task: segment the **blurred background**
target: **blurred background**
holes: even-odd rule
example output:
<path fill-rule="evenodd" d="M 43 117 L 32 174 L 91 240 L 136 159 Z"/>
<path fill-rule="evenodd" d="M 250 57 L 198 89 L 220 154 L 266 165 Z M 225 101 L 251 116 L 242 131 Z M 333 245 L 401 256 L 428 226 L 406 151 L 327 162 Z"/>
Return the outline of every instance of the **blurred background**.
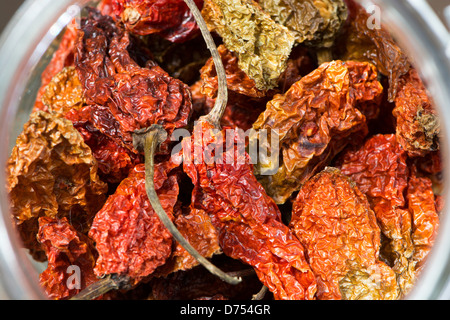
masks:
<path fill-rule="evenodd" d="M 12 16 L 19 7 L 25 0 L 0 0 L 0 32 L 2 31 L 9 21 Z M 433 6 L 440 17 L 444 20 L 444 9 L 448 6 L 450 6 L 450 0 L 427 0 Z M 448 13 L 450 19 L 450 7 Z"/>

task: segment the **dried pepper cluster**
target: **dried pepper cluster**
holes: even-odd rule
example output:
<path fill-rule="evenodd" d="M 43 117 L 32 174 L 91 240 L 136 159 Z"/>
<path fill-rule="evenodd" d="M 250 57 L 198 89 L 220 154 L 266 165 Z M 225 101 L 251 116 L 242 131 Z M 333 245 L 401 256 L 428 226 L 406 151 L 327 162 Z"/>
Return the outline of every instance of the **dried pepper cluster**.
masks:
<path fill-rule="evenodd" d="M 413 65 L 385 29 L 368 28 L 369 14 L 352 0 L 155 0 L 102 0 L 97 7 L 86 8 L 79 26 L 71 24 L 63 34 L 44 73 L 33 111 L 17 141 L 7 165 L 8 187 L 14 224 L 32 257 L 47 264 L 39 280 L 49 299 L 93 298 L 102 299 L 272 299 L 287 300 L 340 299 L 404 299 L 422 272 L 435 241 L 444 204 L 441 196 L 443 167 L 439 147 L 440 128 L 433 102 Z M 253 159 L 249 148 L 252 143 L 271 152 L 265 159 Z M 268 140 L 256 135 L 242 142 L 241 131 L 268 132 Z M 271 149 L 271 137 L 278 141 L 279 149 Z M 171 139 L 174 133 L 183 140 Z"/>

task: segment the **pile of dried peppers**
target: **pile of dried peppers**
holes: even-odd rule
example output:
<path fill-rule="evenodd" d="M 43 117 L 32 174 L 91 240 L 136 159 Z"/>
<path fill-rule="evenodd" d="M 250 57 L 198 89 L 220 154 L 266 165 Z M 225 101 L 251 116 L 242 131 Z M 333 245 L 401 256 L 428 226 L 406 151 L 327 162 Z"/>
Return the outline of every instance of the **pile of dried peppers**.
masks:
<path fill-rule="evenodd" d="M 42 75 L 42 83 L 31 115 L 17 141 L 7 165 L 8 187 L 14 223 L 29 254 L 44 265 L 39 281 L 49 299 L 307 299 L 403 299 L 412 288 L 425 264 L 437 234 L 442 208 L 442 168 L 439 144 L 440 126 L 431 98 L 413 65 L 384 28 L 371 28 L 367 22 L 372 16 L 352 0 L 102 0 L 97 6 L 84 8 L 79 25 L 70 24 L 58 40 L 59 45 Z M 279 145 L 264 159 L 252 159 L 249 147 L 256 142 L 261 149 L 270 147 L 269 138 L 258 135 L 242 139 L 239 132 L 267 132 Z"/>

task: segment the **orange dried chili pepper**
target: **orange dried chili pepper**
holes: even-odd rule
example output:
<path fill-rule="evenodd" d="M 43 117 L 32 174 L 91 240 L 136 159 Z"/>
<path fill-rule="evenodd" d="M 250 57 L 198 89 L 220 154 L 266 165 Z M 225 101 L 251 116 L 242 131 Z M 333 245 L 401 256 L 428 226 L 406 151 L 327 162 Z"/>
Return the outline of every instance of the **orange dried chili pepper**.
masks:
<path fill-rule="evenodd" d="M 309 180 L 302 186 L 294 203 L 292 219 L 290 225 L 294 233 L 305 247 L 309 263 L 316 277 L 318 290 L 317 299 L 396 299 L 398 294 L 395 272 L 379 259 L 380 245 L 380 230 L 377 224 L 375 214 L 370 207 L 366 197 L 358 188 L 353 181 L 335 168 L 327 168 Z"/>

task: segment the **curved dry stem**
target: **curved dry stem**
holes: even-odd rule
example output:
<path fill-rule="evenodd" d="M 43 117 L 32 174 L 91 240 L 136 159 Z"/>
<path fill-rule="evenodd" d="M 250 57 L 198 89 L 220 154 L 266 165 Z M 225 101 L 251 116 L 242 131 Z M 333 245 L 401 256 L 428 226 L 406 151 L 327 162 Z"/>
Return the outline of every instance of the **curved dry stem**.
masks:
<path fill-rule="evenodd" d="M 124 289 L 128 286 L 129 282 L 127 278 L 119 276 L 114 274 L 115 275 L 108 275 L 89 286 L 70 299 L 71 300 L 93 300 L 110 291 Z"/>
<path fill-rule="evenodd" d="M 210 272 L 224 281 L 230 284 L 238 284 L 243 280 L 239 277 L 234 277 L 226 273 L 219 269 L 208 260 L 198 253 L 196 249 L 186 240 L 173 223 L 168 216 L 160 203 L 159 198 L 155 190 L 154 181 L 154 156 L 158 146 L 164 140 L 167 135 L 162 126 L 155 126 L 145 134 L 145 142 L 144 146 L 145 162 L 145 174 L 146 192 L 153 209 L 157 214 L 160 219 L 178 243 L 203 266 Z"/>
<path fill-rule="evenodd" d="M 220 127 L 220 121 L 224 113 L 228 100 L 228 92 L 226 74 L 221 58 L 211 34 L 202 15 L 193 0 L 184 0 L 193 14 L 209 50 L 210 50 L 213 60 L 218 78 L 218 94 L 213 108 L 207 116 L 203 117 L 215 127 Z"/>

